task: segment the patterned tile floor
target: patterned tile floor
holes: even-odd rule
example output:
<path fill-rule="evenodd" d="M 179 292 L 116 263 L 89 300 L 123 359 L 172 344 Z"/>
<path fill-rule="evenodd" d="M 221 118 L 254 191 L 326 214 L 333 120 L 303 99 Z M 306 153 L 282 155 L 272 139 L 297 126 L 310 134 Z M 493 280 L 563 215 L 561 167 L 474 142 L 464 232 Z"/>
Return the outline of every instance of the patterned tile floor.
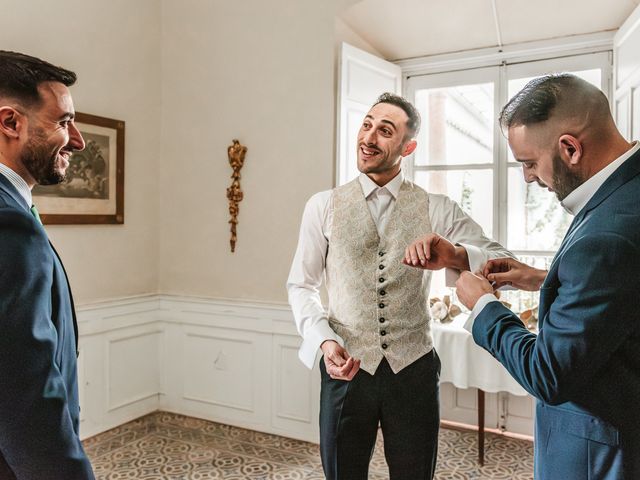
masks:
<path fill-rule="evenodd" d="M 143 479 L 203 480 L 208 479 L 243 480 L 290 480 L 294 479 L 321 480 L 323 476 L 316 444 L 309 443 L 165 412 L 156 412 L 84 441 L 87 453 L 91 459 L 98 480 Z M 476 462 L 477 452 L 475 433 L 441 428 L 436 480 L 451 479 L 533 479 L 533 448 L 531 443 L 488 433 L 485 445 L 485 467 L 479 467 Z M 382 443 L 379 437 L 371 464 L 369 480 L 388 479 L 388 472 L 382 451 Z"/>

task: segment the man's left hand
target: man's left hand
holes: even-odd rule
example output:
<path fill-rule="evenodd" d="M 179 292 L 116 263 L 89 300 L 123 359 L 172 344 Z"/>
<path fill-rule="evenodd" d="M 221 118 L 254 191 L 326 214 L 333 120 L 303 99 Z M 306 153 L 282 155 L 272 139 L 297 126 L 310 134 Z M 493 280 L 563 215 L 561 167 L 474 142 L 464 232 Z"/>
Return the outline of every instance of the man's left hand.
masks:
<path fill-rule="evenodd" d="M 456 294 L 459 300 L 471 311 L 479 299 L 479 298 L 488 293 L 493 293 L 493 288 L 489 281 L 480 274 L 474 274 L 467 271 L 465 272 L 461 272 L 460 276 L 456 282 Z"/>
<path fill-rule="evenodd" d="M 409 266 L 431 270 L 438 270 L 444 268 L 454 268 L 460 270 L 469 270 L 468 256 L 464 247 L 456 246 L 443 237 L 435 233 L 431 233 L 414 241 L 406 248 L 403 263 Z"/>

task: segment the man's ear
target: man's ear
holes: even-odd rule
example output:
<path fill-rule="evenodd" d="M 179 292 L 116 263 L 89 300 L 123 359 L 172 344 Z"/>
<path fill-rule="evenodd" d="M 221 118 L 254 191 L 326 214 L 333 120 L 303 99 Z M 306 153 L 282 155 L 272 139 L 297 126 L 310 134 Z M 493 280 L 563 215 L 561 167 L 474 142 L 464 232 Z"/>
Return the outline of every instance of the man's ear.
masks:
<path fill-rule="evenodd" d="M 562 159 L 568 166 L 577 166 L 580 162 L 583 154 L 581 142 L 575 137 L 569 134 L 564 134 L 559 137 L 558 142 L 559 152 Z"/>
<path fill-rule="evenodd" d="M 406 143 L 406 144 L 401 154 L 402 157 L 405 157 L 409 155 L 414 152 L 417 146 L 417 141 L 413 139 Z"/>
<path fill-rule="evenodd" d="M 9 106 L 2 106 L 0 109 L 0 134 L 2 134 L 9 138 L 15 139 L 19 138 L 20 134 L 25 122 L 24 116 L 14 108 Z"/>

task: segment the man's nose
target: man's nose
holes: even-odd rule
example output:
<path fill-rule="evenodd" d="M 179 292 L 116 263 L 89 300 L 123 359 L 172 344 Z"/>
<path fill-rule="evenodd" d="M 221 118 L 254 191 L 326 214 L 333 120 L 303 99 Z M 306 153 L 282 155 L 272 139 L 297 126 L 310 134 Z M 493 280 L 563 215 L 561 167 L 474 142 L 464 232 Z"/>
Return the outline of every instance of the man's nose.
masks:
<path fill-rule="evenodd" d="M 363 137 L 363 141 L 368 145 L 375 144 L 375 132 L 371 130 L 365 132 Z"/>
<path fill-rule="evenodd" d="M 538 180 L 535 174 L 526 171 L 523 166 L 523 176 L 526 183 L 531 183 Z"/>
<path fill-rule="evenodd" d="M 74 122 L 71 122 L 69 128 L 69 140 L 68 144 L 76 151 L 82 151 L 85 147 L 85 142 L 80 132 Z"/>

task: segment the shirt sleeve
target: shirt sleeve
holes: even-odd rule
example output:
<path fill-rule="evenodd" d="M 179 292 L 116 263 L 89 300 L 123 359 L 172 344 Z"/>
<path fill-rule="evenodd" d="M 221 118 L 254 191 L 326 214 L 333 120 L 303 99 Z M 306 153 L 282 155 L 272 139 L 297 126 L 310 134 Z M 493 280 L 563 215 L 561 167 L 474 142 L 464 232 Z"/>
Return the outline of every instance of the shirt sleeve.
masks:
<path fill-rule="evenodd" d="M 302 219 L 298 244 L 287 282 L 288 299 L 291 306 L 297 329 L 303 340 L 302 344 L 299 350 L 299 358 L 307 368 L 312 368 L 315 362 L 320 345 L 327 340 L 333 340 L 344 346 L 343 341 L 331 328 L 328 322 L 327 313 L 322 305 L 319 289 L 324 278 L 325 262 L 328 249 L 328 241 L 325 231 L 325 226 L 330 204 L 331 192 L 325 191 L 317 194 L 310 198 L 305 207 Z"/>
<path fill-rule="evenodd" d="M 431 224 L 434 232 L 446 238 L 454 244 L 464 247 L 467 252 L 471 273 L 482 269 L 487 261 L 492 258 L 509 257 L 515 258 L 513 254 L 497 242 L 487 237 L 483 231 L 481 226 L 468 215 L 453 201 L 445 195 L 429 194 Z M 446 269 L 445 277 L 447 286 L 453 286 L 459 275 L 459 271 L 452 269 Z"/>

